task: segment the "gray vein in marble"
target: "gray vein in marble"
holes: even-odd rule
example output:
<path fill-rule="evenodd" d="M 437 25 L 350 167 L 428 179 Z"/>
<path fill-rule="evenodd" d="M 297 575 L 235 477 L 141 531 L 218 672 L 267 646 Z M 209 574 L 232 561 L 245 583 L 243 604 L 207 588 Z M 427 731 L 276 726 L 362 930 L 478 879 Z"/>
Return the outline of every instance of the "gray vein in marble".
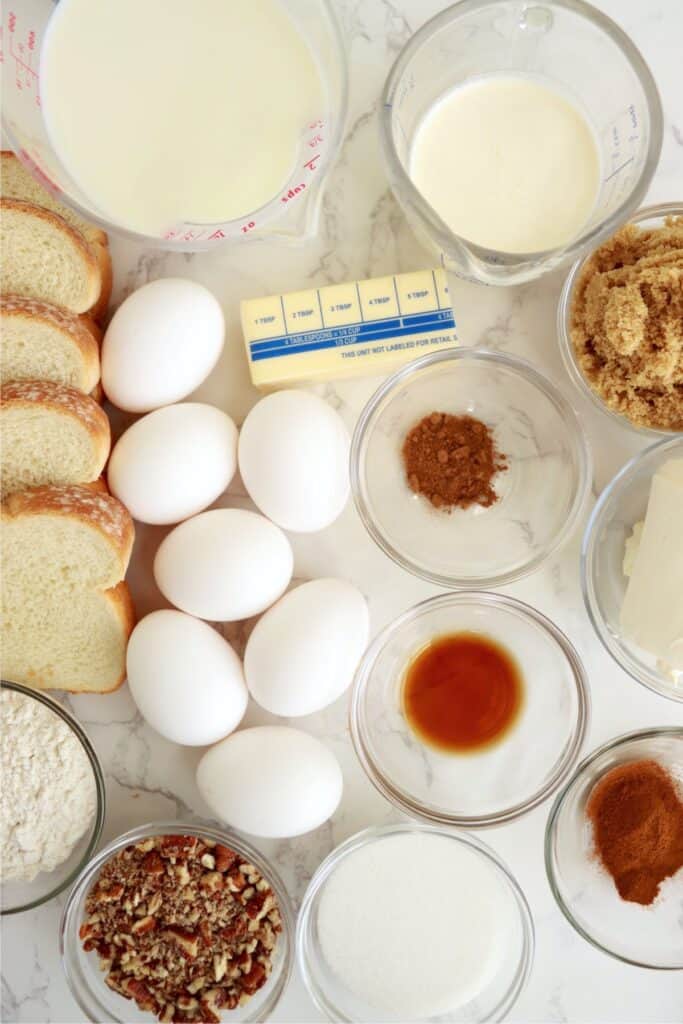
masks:
<path fill-rule="evenodd" d="M 25 995 L 18 997 L 3 974 L 2 979 L 2 1003 L 1 1010 L 2 1020 L 10 1024 L 21 1019 L 28 1020 L 39 1020 L 48 1024 L 51 1020 L 50 1006 L 48 999 L 50 984 L 50 979 L 41 966 L 39 952 L 37 946 L 33 944 L 32 948 L 33 964 L 30 986 Z M 33 1003 L 39 1004 L 41 1011 L 45 1016 L 22 1017 L 24 1008 Z"/>
<path fill-rule="evenodd" d="M 141 782 L 130 782 L 119 772 L 108 770 L 107 777 L 112 779 L 120 788 L 133 794 L 141 792 L 149 795 L 162 797 L 175 806 L 175 816 L 179 819 L 206 821 L 206 819 L 199 815 L 176 794 L 164 787 L 148 786 Z"/>

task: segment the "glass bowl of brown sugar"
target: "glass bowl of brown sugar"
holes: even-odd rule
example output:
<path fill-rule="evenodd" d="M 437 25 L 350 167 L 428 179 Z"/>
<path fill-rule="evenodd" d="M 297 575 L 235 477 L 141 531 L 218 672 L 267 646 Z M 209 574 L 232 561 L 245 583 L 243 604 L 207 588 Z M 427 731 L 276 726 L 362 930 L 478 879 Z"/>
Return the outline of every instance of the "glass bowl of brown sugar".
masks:
<path fill-rule="evenodd" d="M 394 562 L 415 575 L 445 587 L 498 586 L 528 575 L 559 550 L 578 525 L 590 487 L 592 472 L 588 447 L 576 413 L 553 383 L 526 361 L 500 352 L 464 348 L 425 355 L 395 373 L 372 395 L 357 423 L 351 449 L 351 485 L 358 512 L 371 537 Z"/>
<path fill-rule="evenodd" d="M 584 939 L 600 950 L 623 962 L 654 969 L 670 970 L 683 969 L 683 931 L 680 918 L 683 901 L 683 728 L 652 728 L 623 735 L 603 744 L 584 759 L 555 801 L 548 818 L 545 843 L 546 871 L 555 900 L 568 921 Z"/>

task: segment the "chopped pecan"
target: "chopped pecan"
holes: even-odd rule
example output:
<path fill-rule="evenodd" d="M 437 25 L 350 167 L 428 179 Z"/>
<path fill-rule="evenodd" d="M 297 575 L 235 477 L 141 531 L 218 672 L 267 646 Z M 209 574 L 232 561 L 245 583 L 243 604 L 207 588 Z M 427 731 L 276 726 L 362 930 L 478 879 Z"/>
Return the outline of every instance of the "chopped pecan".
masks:
<path fill-rule="evenodd" d="M 239 859 L 238 854 L 229 848 L 218 843 L 214 848 L 215 864 L 216 870 L 223 872 L 230 870 Z"/>
<path fill-rule="evenodd" d="M 245 913 L 252 919 L 254 919 L 265 916 L 268 908 L 265 906 L 267 898 L 266 894 L 262 893 L 256 893 L 245 905 Z"/>
<path fill-rule="evenodd" d="M 224 875 L 217 871 L 210 871 L 201 876 L 200 883 L 201 888 L 210 893 L 216 892 L 224 887 Z"/>
<path fill-rule="evenodd" d="M 190 882 L 191 876 L 186 864 L 184 863 L 175 865 L 174 872 L 178 883 L 182 888 Z"/>
<path fill-rule="evenodd" d="M 231 892 L 241 892 L 247 887 L 247 881 L 245 877 L 239 869 L 228 872 L 227 876 L 228 886 Z"/>
<path fill-rule="evenodd" d="M 214 979 L 216 982 L 220 982 L 226 973 L 228 965 L 228 957 L 226 953 L 222 953 L 221 955 L 214 955 L 213 960 L 213 967 Z"/>
<path fill-rule="evenodd" d="M 240 917 L 235 919 L 225 927 L 221 929 L 220 933 L 222 937 L 229 941 L 233 941 L 245 935 L 248 929 L 248 922 L 244 918 Z"/>
<path fill-rule="evenodd" d="M 187 957 L 194 959 L 197 955 L 199 947 L 199 936 L 195 933 L 190 932 L 176 925 L 168 925 L 165 930 L 165 934 L 170 937 L 178 946 L 182 954 Z"/>
<path fill-rule="evenodd" d="M 148 915 L 135 921 L 131 929 L 131 933 L 137 935 L 142 935 L 147 934 L 155 929 L 157 923 L 155 917 Z"/>
<path fill-rule="evenodd" d="M 100 886 L 96 891 L 95 896 L 97 903 L 108 903 L 120 901 L 124 891 L 124 885 L 121 883 L 117 883 L 110 886 Z"/>
<path fill-rule="evenodd" d="M 160 875 L 164 873 L 165 867 L 162 858 L 157 850 L 150 850 L 144 857 L 142 861 L 142 868 L 147 874 L 154 875 Z"/>
<path fill-rule="evenodd" d="M 264 985 L 267 977 L 265 967 L 260 963 L 254 963 L 250 971 L 242 976 L 241 982 L 243 990 L 249 995 L 253 994 Z"/>
<path fill-rule="evenodd" d="M 170 835 L 161 837 L 160 848 L 161 856 L 187 860 L 191 858 L 196 854 L 200 840 L 195 836 Z"/>

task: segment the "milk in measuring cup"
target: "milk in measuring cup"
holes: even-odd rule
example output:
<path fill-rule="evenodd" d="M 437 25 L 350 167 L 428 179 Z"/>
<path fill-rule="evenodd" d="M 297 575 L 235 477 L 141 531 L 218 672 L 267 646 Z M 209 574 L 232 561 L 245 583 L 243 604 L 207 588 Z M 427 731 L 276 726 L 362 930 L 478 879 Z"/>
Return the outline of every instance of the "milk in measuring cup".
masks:
<path fill-rule="evenodd" d="M 313 55 L 279 0 L 61 0 L 49 22 L 41 57 L 41 100 L 53 148 L 74 180 L 107 219 L 141 233 L 157 235 L 182 222 L 213 223 L 241 218 L 273 199 L 292 173 L 304 130 L 324 109 L 323 85 Z"/>
<path fill-rule="evenodd" d="M 410 151 L 409 172 L 413 183 L 443 221 L 456 234 L 476 244 L 503 252 L 532 252 L 561 247 L 577 236 L 589 218 L 598 193 L 600 174 L 598 150 L 590 126 L 578 109 L 558 92 L 535 80 L 509 75 L 497 75 L 468 81 L 445 94 L 430 108 L 418 126 Z"/>

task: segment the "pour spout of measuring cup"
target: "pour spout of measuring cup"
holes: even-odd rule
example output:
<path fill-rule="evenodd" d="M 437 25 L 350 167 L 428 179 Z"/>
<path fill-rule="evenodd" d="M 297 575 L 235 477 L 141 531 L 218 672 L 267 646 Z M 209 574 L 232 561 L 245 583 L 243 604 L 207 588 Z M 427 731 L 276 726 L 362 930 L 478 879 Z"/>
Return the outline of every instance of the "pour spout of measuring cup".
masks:
<path fill-rule="evenodd" d="M 286 245 L 297 246 L 310 241 L 317 233 L 320 217 L 320 212 L 325 174 L 323 173 L 312 183 L 294 185 L 283 194 L 287 199 L 289 207 L 285 212 L 269 221 L 264 221 L 262 226 L 257 225 L 245 235 L 252 240 L 266 240 Z M 301 193 L 295 191 L 297 187 L 302 189 Z"/>

